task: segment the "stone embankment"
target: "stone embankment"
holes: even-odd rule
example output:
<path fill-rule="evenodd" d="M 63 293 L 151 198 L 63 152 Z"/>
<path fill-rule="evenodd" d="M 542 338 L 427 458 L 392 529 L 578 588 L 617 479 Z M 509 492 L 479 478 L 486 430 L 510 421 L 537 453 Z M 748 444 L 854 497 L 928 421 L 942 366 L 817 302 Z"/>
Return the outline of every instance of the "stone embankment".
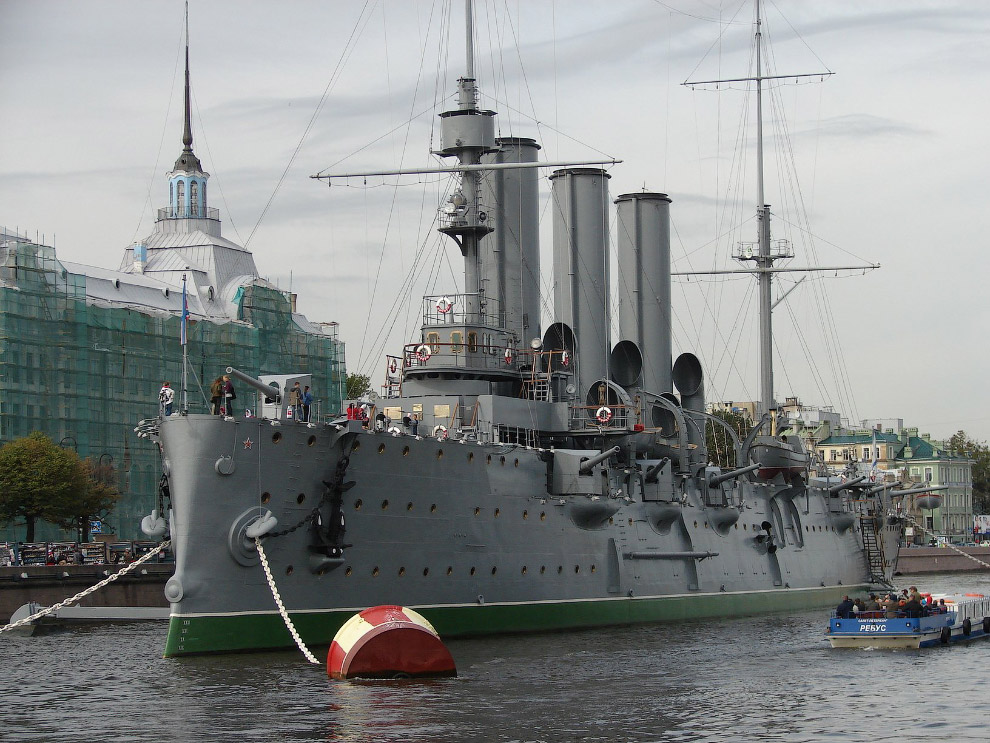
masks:
<path fill-rule="evenodd" d="M 40 565 L 0 567 L 0 624 L 6 624 L 13 612 L 26 603 L 34 601 L 44 606 L 53 605 L 97 583 L 124 565 Z M 174 571 L 174 563 L 158 563 L 150 562 L 82 599 L 78 606 L 168 607 L 164 594 L 164 584 Z"/>
<path fill-rule="evenodd" d="M 990 547 L 915 547 L 907 548 L 901 547 L 898 555 L 897 572 L 904 575 L 947 572 L 980 571 L 990 570 Z"/>

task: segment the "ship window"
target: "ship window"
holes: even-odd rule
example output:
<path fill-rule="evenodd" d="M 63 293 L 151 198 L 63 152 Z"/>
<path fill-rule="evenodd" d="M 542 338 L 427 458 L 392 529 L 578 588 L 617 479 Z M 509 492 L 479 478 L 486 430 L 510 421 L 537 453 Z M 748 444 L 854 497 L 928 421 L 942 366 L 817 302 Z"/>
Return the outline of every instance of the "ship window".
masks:
<path fill-rule="evenodd" d="M 453 331 L 450 335 L 452 353 L 460 353 L 463 349 L 463 335 L 461 331 Z"/>
<path fill-rule="evenodd" d="M 478 351 L 478 338 L 477 333 L 472 331 L 468 333 L 467 337 L 467 341 L 468 351 L 473 353 Z"/>
<path fill-rule="evenodd" d="M 434 332 L 428 332 L 427 335 L 427 342 L 429 345 L 432 353 L 439 353 L 440 349 L 440 338 L 438 333 Z"/>

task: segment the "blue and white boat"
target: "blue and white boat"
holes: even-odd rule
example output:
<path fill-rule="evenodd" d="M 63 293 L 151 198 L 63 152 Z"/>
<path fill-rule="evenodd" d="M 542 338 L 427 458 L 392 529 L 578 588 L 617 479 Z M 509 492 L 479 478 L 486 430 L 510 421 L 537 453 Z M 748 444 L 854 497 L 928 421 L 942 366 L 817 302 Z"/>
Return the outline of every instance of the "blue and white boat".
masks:
<path fill-rule="evenodd" d="M 896 617 L 888 617 L 884 611 L 862 612 L 850 618 L 841 618 L 833 612 L 826 635 L 832 647 L 915 648 L 934 646 L 966 641 L 990 635 L 990 597 L 979 595 L 946 595 L 934 597 L 945 601 L 945 609 L 926 610 L 923 616 L 906 616 L 900 611 Z"/>

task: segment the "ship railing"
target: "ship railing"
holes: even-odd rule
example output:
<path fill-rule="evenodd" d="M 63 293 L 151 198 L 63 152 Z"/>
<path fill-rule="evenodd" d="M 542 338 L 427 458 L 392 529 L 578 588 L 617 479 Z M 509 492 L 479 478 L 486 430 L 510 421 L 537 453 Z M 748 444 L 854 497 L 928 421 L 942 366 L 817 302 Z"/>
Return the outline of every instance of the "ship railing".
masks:
<path fill-rule="evenodd" d="M 570 425 L 572 430 L 598 429 L 607 430 L 626 430 L 636 420 L 634 407 L 616 404 L 571 406 L 570 411 Z"/>
<path fill-rule="evenodd" d="M 448 295 L 423 296 L 423 326 L 476 325 L 497 329 L 505 329 L 505 314 L 498 300 L 475 294 L 446 294 Z M 467 309 L 474 304 L 478 309 Z"/>
<path fill-rule="evenodd" d="M 402 371 L 421 369 L 455 368 L 474 369 L 517 374 L 532 365 L 532 352 L 491 343 L 484 345 L 481 339 L 469 339 L 465 342 L 443 342 L 431 339 L 426 342 L 406 345 L 403 350 L 402 363 Z"/>

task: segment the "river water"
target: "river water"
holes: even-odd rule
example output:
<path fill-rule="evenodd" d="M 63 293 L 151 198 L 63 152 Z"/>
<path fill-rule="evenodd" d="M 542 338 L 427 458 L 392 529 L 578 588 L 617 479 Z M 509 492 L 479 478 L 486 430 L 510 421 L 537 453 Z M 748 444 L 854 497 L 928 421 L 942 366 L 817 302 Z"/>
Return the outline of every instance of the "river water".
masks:
<path fill-rule="evenodd" d="M 797 614 L 448 642 L 460 672 L 458 678 L 423 682 L 334 682 L 296 651 L 162 660 L 165 623 L 99 624 L 33 637 L 0 635 L 0 741 L 99 741 L 129 743 L 148 741 L 611 741 L 884 741 L 918 737 L 982 741 L 988 737 L 983 680 L 990 665 L 990 640 L 916 651 L 832 650 L 823 638 L 827 613 L 817 610 Z M 938 592 L 990 592 L 990 573 L 920 576 L 903 583 Z"/>

